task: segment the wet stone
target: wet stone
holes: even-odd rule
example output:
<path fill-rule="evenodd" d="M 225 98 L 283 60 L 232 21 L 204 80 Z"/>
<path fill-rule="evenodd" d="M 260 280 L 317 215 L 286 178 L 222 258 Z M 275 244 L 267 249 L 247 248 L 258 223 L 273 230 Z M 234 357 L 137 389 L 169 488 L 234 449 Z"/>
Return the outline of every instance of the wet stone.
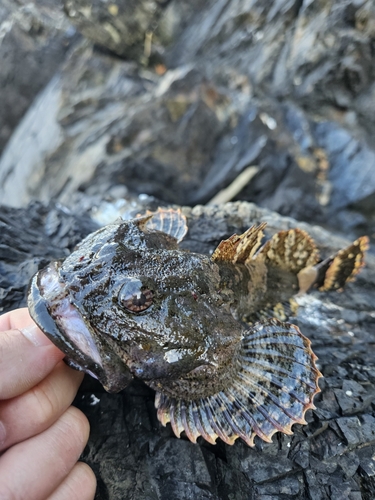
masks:
<path fill-rule="evenodd" d="M 261 485 L 255 486 L 255 492 L 260 495 L 285 495 L 291 497 L 295 495 L 299 495 L 304 489 L 303 478 L 303 473 L 299 473 L 294 476 L 288 476 L 284 478 L 274 481 L 272 483 Z M 280 496 L 275 497 L 280 499 Z"/>
<path fill-rule="evenodd" d="M 174 498 L 181 500 L 189 500 L 193 499 L 202 500 L 217 500 L 217 495 L 208 491 L 203 487 L 190 483 L 179 482 L 171 480 L 168 480 L 163 483 L 159 489 L 159 498 L 171 499 Z"/>
<path fill-rule="evenodd" d="M 207 468 L 201 448 L 188 441 L 182 440 L 178 440 L 173 438 L 168 440 L 152 453 L 149 460 L 149 466 L 155 476 L 166 476 L 173 475 L 174 481 L 189 483 L 198 483 L 207 487 L 211 486 L 211 478 Z M 177 470 L 176 463 L 180 464 Z"/>
<path fill-rule="evenodd" d="M 360 443 L 364 443 L 369 444 L 375 443 L 375 418 L 370 415 L 364 415 L 360 417 L 345 417 L 337 419 L 336 420 L 337 423 L 349 445 L 355 445 Z"/>
<path fill-rule="evenodd" d="M 275 457 L 275 461 L 270 461 L 269 458 L 263 455 L 259 455 L 256 461 L 249 463 L 242 463 L 242 469 L 248 478 L 256 483 L 261 483 L 265 481 L 273 481 L 294 469 L 293 461 L 283 457 Z"/>
<path fill-rule="evenodd" d="M 354 370 L 353 373 L 354 378 L 360 382 L 368 382 L 368 379 L 365 374 L 357 370 Z"/>
<path fill-rule="evenodd" d="M 351 392 L 354 397 L 358 397 L 361 394 L 366 392 L 365 388 L 360 384 L 353 380 L 344 380 L 343 382 L 342 389 L 347 393 L 348 391 Z"/>
<path fill-rule="evenodd" d="M 227 500 L 243 500 L 244 491 L 251 499 L 253 492 L 253 484 L 242 472 L 229 466 L 224 460 L 216 458 L 214 455 L 206 453 L 205 454 L 206 461 L 209 454 L 215 464 L 215 468 L 217 480 L 216 491 L 219 497 L 220 492 L 220 498 Z"/>
<path fill-rule="evenodd" d="M 361 461 L 360 463 L 360 467 L 363 472 L 368 476 L 370 477 L 374 477 L 375 475 L 375 462 L 373 458 L 370 459 L 366 461 Z"/>
<path fill-rule="evenodd" d="M 340 408 L 336 398 L 334 390 L 328 389 L 324 391 L 322 396 L 322 400 L 320 401 L 318 407 L 317 412 L 322 417 L 327 419 L 335 417 L 340 415 Z"/>
<path fill-rule="evenodd" d="M 357 471 L 359 464 L 360 464 L 360 460 L 356 453 L 352 452 L 350 452 L 340 456 L 338 460 L 338 463 L 342 470 L 346 478 L 349 478 L 353 476 Z"/>
<path fill-rule="evenodd" d="M 330 481 L 329 486 L 330 499 L 335 500 L 348 499 L 357 498 L 360 491 L 357 481 L 352 478 L 346 480 L 342 475 L 338 473 L 333 476 Z"/>
<path fill-rule="evenodd" d="M 309 494 L 311 500 L 322 500 L 327 498 L 325 491 L 324 486 L 320 484 L 319 478 L 319 474 L 315 474 L 310 468 L 304 471 L 305 480 L 308 486 Z"/>
<path fill-rule="evenodd" d="M 305 469 L 309 466 L 310 446 L 310 442 L 306 440 L 302 440 L 293 445 L 292 446 L 288 457 L 292 460 L 298 465 Z"/>
<path fill-rule="evenodd" d="M 327 459 L 337 455 L 342 452 L 342 438 L 335 431 L 330 428 L 320 434 L 316 437 L 312 439 L 311 444 L 311 453 L 316 457 L 323 459 Z"/>
<path fill-rule="evenodd" d="M 354 413 L 357 413 L 360 407 L 360 402 L 358 397 L 355 397 L 351 391 L 345 391 L 337 388 L 334 392 L 338 402 L 343 415 L 350 415 Z"/>

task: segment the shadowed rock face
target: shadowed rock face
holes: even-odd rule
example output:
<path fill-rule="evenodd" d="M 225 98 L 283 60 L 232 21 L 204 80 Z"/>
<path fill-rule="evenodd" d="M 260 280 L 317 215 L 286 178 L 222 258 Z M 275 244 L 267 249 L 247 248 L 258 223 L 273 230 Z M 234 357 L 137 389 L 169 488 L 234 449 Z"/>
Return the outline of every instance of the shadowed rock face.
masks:
<path fill-rule="evenodd" d="M 138 382 L 116 395 L 109 395 L 90 378 L 86 379 L 75 401 L 91 421 L 91 436 L 83 458 L 94 468 L 98 478 L 98 499 L 149 498 L 167 499 L 172 498 L 238 499 L 270 497 L 274 499 L 311 497 L 327 499 L 348 498 L 371 500 L 375 494 L 373 462 L 372 457 L 375 452 L 375 353 L 373 343 L 375 288 L 375 260 L 369 255 L 363 273 L 340 294 L 311 294 L 303 299 L 297 318 L 292 319 L 312 341 L 324 379 L 319 382 L 323 392 L 314 399 L 318 410 L 307 414 L 308 426 L 293 426 L 294 436 L 275 435 L 271 445 L 257 440 L 254 450 L 239 441 L 232 447 L 219 442 L 215 447 L 202 441 L 195 446 L 183 437 L 179 440 L 174 437 L 170 427 L 162 428 L 158 422 L 153 404 L 154 392 Z M 0 273 L 2 301 L 6 310 L 25 304 L 24 299 L 29 276 L 48 261 L 67 254 L 81 238 L 96 226 L 90 226 L 89 219 L 76 216 L 74 206 L 71 213 L 52 205 L 48 208 L 35 204 L 27 209 L 1 208 L 0 247 L 2 251 Z M 200 207 L 182 209 L 188 218 L 189 232 L 182 246 L 193 251 L 209 254 L 221 240 L 236 232 L 241 233 L 254 222 L 267 221 L 269 232 L 295 227 L 297 222 L 247 203 L 235 203 L 217 207 Z M 318 227 L 298 222 L 298 226 L 308 231 L 324 251 L 330 253 L 347 243 Z M 16 284 L 11 279 L 18 276 Z"/>
<path fill-rule="evenodd" d="M 374 10 L 372 1 L 306 2 L 283 0 L 276 2 L 265 1 L 152 2 L 65 0 L 65 10 L 70 19 L 89 40 L 76 47 L 66 60 L 62 70 L 45 89 L 21 124 L 0 161 L 0 197 L 5 203 L 20 207 L 35 198 L 47 201 L 53 196 L 66 203 L 77 189 L 103 196 L 111 186 L 122 184 L 139 193 L 147 193 L 170 202 L 182 204 L 205 203 L 236 178 L 249 165 L 260 169 L 249 185 L 244 185 L 237 198 L 248 200 L 298 219 L 326 224 L 354 237 L 363 233 L 374 234 L 375 152 L 371 139 L 375 133 L 374 110 Z"/>
<path fill-rule="evenodd" d="M 25 113 L 38 92 L 43 89 L 63 61 L 68 50 L 77 39 L 77 34 L 65 17 L 60 4 L 59 0 L 42 1 L 14 2 L 10 0 L 2 0 L 0 8 L 0 58 L 1 62 L 0 75 L 0 154 L 3 149 L 16 125 Z"/>

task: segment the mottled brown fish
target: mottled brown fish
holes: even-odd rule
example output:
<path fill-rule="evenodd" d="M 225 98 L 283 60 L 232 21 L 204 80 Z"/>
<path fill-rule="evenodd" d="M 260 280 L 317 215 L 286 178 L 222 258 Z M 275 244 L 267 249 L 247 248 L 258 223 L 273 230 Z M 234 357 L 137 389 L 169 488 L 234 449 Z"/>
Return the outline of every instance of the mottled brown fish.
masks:
<path fill-rule="evenodd" d="M 108 391 L 118 391 L 127 386 L 135 376 L 156 390 L 155 405 L 162 425 L 170 422 L 177 437 L 183 430 L 193 443 L 200 436 L 213 444 L 218 437 L 230 445 L 239 437 L 253 447 L 255 434 L 269 442 L 276 431 L 290 434 L 293 423 L 303 423 L 306 410 L 313 407 L 313 397 L 319 391 L 318 380 L 321 375 L 315 364 L 316 357 L 310 348 L 310 342 L 295 325 L 273 318 L 257 322 L 263 311 L 279 311 L 282 303 L 316 285 L 323 290 L 340 289 L 357 274 L 362 265 L 368 239 L 364 237 L 328 259 L 320 261 L 316 245 L 306 232 L 296 229 L 279 232 L 262 246 L 264 223 L 221 242 L 211 257 L 179 250 L 178 243 L 187 231 L 185 218 L 179 211 L 159 209 L 156 213 L 106 226 L 85 238 L 74 252 L 63 261 L 54 262 L 34 276 L 30 287 L 28 301 L 31 315 L 42 330 L 66 355 L 69 364 L 96 377 Z M 253 321 L 252 327 L 246 323 L 246 318 Z"/>

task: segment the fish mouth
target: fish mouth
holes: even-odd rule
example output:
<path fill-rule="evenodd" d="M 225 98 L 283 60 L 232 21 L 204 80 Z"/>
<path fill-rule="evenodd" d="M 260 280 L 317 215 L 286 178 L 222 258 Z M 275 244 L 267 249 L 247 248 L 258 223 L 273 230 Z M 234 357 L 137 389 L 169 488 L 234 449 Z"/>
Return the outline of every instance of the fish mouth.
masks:
<path fill-rule="evenodd" d="M 34 319 L 40 327 L 53 342 L 58 343 L 62 342 L 64 347 L 64 352 L 68 349 L 83 354 L 83 358 L 89 358 L 97 365 L 102 366 L 102 361 L 92 335 L 79 312 L 72 303 L 65 286 L 59 279 L 57 263 L 54 263 L 38 273 L 33 279 L 31 285 L 30 294 L 39 296 L 33 301 L 37 313 Z M 53 321 L 54 325 L 52 332 L 50 319 Z"/>
<path fill-rule="evenodd" d="M 108 351 L 103 353 L 103 345 L 98 346 L 95 341 L 96 335 L 85 321 L 83 316 L 74 304 L 66 287 L 59 277 L 59 262 L 54 262 L 34 275 L 30 284 L 28 295 L 28 306 L 31 317 L 43 332 L 66 356 L 64 360 L 71 367 L 89 374 L 100 381 L 107 391 L 117 392 L 127 386 L 132 378 L 127 368 L 116 355 L 108 355 Z"/>

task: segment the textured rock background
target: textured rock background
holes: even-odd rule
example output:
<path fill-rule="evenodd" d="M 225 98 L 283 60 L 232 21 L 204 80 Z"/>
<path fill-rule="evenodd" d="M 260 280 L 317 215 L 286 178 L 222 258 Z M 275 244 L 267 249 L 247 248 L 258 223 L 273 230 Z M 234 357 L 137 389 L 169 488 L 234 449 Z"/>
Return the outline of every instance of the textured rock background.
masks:
<path fill-rule="evenodd" d="M 59 72 L 35 102 L 9 143 L 0 161 L 0 200 L 14 206 L 23 206 L 35 198 L 47 201 L 53 197 L 67 203 L 76 189 L 105 196 L 111 186 L 122 184 L 138 193 L 147 193 L 170 202 L 182 204 L 205 203 L 249 166 L 258 166 L 258 173 L 237 197 L 303 220 L 319 223 L 353 236 L 368 232 L 372 238 L 375 231 L 375 150 L 371 139 L 375 133 L 374 109 L 375 85 L 375 8 L 372 0 L 330 0 L 326 1 L 292 0 L 212 0 L 205 2 L 144 0 L 136 2 L 128 0 L 66 0 L 64 4 L 67 19 L 86 37 L 86 41 L 76 41 Z M 62 3 L 56 1 L 49 6 L 50 12 L 61 14 Z M 22 83 L 13 70 L 15 89 Z M 57 68 L 46 63 L 50 76 Z M 62 60 L 54 57 L 54 65 Z"/>
<path fill-rule="evenodd" d="M 38 92 L 42 90 L 55 73 L 70 48 L 78 38 L 75 30 L 64 16 L 61 3 L 57 0 L 17 0 L 1 0 L 0 9 L 0 148 L 0 154 L 18 122 L 27 110 Z"/>

